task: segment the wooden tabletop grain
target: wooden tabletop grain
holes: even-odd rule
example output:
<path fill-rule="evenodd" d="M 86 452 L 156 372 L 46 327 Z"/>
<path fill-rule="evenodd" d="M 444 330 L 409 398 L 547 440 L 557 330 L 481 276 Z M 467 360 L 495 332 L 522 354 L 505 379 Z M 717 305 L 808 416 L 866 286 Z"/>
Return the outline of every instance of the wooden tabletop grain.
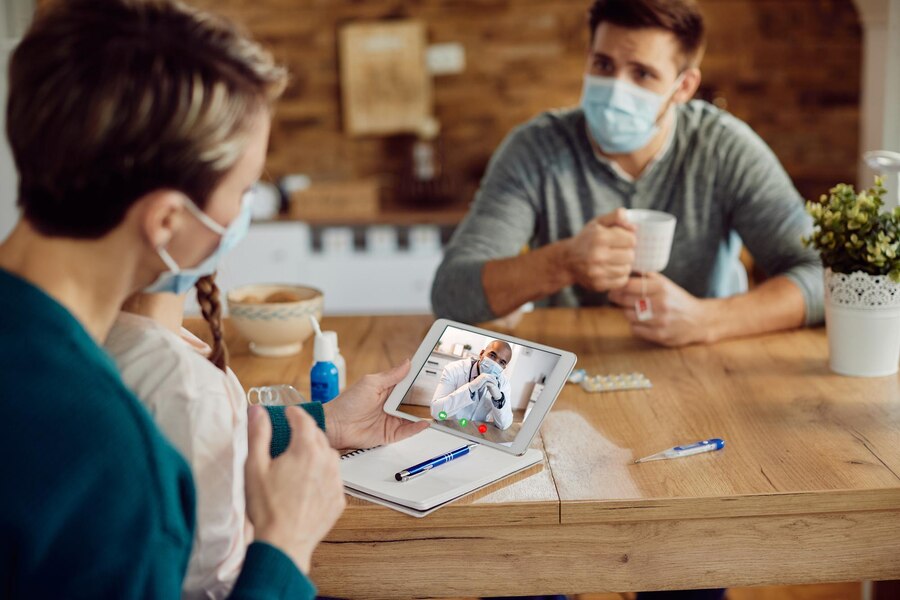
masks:
<path fill-rule="evenodd" d="M 534 442 L 546 455 L 543 469 L 508 483 L 498 484 L 418 520 L 353 498 L 335 529 L 315 555 L 313 576 L 322 593 L 348 597 L 387 598 L 615 591 L 900 578 L 900 380 L 895 376 L 873 379 L 845 378 L 828 372 L 825 329 L 808 329 L 681 349 L 662 348 L 633 338 L 620 312 L 610 309 L 548 309 L 527 315 L 512 334 L 575 352 L 588 373 L 642 372 L 653 382 L 650 390 L 592 393 L 567 384 Z M 322 326 L 337 331 L 351 382 L 370 372 L 383 370 L 413 354 L 432 322 L 431 316 L 326 318 Z M 311 343 L 296 357 L 274 359 L 250 356 L 246 342 L 229 332 L 232 365 L 245 387 L 286 382 L 308 391 Z M 678 444 L 713 437 L 725 438 L 725 450 L 681 459 L 634 465 L 634 459 Z M 478 564 L 478 577 L 447 577 Z M 187 326 L 203 332 L 196 320 Z"/>

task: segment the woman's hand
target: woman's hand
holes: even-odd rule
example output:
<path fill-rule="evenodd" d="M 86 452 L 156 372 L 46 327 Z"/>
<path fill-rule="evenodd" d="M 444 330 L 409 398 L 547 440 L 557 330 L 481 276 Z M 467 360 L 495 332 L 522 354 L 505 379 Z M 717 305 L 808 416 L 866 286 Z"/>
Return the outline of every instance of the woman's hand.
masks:
<path fill-rule="evenodd" d="M 410 368 L 410 364 L 408 360 L 388 371 L 367 375 L 350 387 L 337 397 L 323 406 L 326 419 L 326 434 L 332 447 L 340 449 L 347 448 L 368 448 L 399 441 L 427 429 L 430 424 L 426 421 L 411 422 L 385 413 L 383 407 L 394 386 L 406 376 Z"/>
<path fill-rule="evenodd" d="M 346 504 L 339 465 L 339 457 L 313 419 L 303 410 L 297 407 L 286 407 L 285 414 L 292 431 L 290 444 L 284 453 L 274 459 L 270 458 L 269 449 L 272 432 L 270 421 L 262 407 L 252 405 L 249 410 L 249 452 L 245 467 L 245 486 L 247 501 L 247 513 L 255 529 L 254 538 L 277 547 L 291 557 L 300 570 L 308 575 L 313 551 L 334 525 Z"/>

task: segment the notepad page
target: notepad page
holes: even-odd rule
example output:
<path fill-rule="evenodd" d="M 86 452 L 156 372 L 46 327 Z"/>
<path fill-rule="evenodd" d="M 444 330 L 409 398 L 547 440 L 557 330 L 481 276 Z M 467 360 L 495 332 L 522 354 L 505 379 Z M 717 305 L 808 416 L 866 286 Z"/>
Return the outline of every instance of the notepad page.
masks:
<path fill-rule="evenodd" d="M 395 473 L 414 465 L 465 445 L 467 440 L 433 429 L 429 429 L 400 442 L 344 457 L 341 461 L 341 473 L 346 486 L 394 503 L 420 510 L 426 510 L 468 493 L 534 464 L 544 457 L 539 450 L 531 449 L 522 456 L 516 456 L 485 446 L 476 446 L 465 456 L 438 467 L 423 475 L 404 482 L 395 481 Z"/>

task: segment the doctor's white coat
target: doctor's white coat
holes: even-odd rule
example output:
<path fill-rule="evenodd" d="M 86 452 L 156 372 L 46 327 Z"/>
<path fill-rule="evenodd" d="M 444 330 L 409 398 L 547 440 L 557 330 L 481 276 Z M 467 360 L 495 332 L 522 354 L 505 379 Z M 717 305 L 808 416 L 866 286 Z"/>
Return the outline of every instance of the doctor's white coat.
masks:
<path fill-rule="evenodd" d="M 499 387 L 505 398 L 505 403 L 501 409 L 494 408 L 490 393 L 486 387 L 474 396 L 467 388 L 471 375 L 473 380 L 478 374 L 477 359 L 463 359 L 449 364 L 444 369 L 431 403 L 431 416 L 437 420 L 441 411 L 445 412 L 448 419 L 458 420 L 464 418 L 470 421 L 491 422 L 499 429 L 506 430 L 513 422 L 511 388 L 508 378 L 501 374 Z"/>

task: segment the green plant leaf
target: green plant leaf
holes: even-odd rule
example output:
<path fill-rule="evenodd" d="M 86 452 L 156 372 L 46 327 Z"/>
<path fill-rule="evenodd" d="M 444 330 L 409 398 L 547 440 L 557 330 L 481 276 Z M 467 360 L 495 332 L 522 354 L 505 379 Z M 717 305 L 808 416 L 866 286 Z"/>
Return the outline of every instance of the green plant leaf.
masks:
<path fill-rule="evenodd" d="M 889 275 L 896 281 L 900 281 L 900 207 L 883 212 L 885 190 L 881 178 L 875 178 L 875 184 L 867 190 L 856 192 L 853 186 L 846 184 L 838 184 L 816 201 L 806 201 L 806 211 L 814 221 L 814 231 L 801 239 L 805 246 L 815 248 L 820 254 L 824 265 L 839 273 L 849 273 L 861 271 L 874 275 Z"/>

